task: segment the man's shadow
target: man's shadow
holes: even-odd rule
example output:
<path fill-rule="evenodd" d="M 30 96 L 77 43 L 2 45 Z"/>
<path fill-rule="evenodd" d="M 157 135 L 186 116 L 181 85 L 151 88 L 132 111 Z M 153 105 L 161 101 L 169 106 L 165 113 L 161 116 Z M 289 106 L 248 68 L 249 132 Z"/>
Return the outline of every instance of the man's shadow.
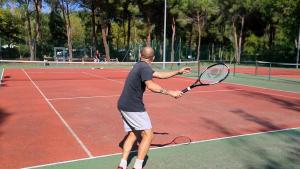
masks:
<path fill-rule="evenodd" d="M 131 152 L 128 157 L 127 162 L 129 164 L 131 163 L 132 159 L 138 155 L 138 148 L 140 143 L 142 139 L 142 138 L 139 134 L 137 138 L 137 139 L 133 145 L 132 150 L 131 148 Z M 128 136 L 128 134 L 120 141 L 119 146 L 119 147 L 123 149 L 123 146 Z M 154 132 L 155 135 L 167 135 L 170 133 L 160 132 Z M 145 166 L 147 162 L 149 157 L 148 156 L 147 154 L 144 159 L 143 166 L 143 167 Z M 152 147 L 152 144 L 151 145 Z"/>

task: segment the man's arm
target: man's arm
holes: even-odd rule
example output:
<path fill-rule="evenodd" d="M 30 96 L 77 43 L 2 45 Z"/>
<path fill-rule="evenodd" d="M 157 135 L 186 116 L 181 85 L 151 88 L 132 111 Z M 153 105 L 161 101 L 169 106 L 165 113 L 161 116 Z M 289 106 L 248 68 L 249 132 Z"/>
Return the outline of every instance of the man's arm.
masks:
<path fill-rule="evenodd" d="M 182 68 L 178 70 L 174 71 L 162 72 L 155 72 L 153 73 L 153 77 L 163 79 L 169 78 L 179 74 L 187 73 L 191 71 L 191 68 L 189 67 L 185 67 L 183 68 Z"/>
<path fill-rule="evenodd" d="M 160 93 L 171 96 L 175 98 L 178 98 L 182 96 L 182 92 L 181 91 L 177 91 L 169 90 L 163 88 L 159 85 L 151 80 L 147 80 L 146 82 L 145 80 L 145 83 L 148 89 L 152 91 L 153 92 Z"/>

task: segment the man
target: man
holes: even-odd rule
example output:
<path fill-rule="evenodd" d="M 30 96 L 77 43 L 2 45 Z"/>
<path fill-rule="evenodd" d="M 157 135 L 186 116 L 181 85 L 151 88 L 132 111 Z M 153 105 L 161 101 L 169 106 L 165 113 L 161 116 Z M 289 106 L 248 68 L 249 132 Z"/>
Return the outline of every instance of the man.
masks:
<path fill-rule="evenodd" d="M 153 92 L 160 93 L 171 96 L 171 97 L 178 98 L 182 96 L 182 92 L 178 91 L 168 90 L 155 83 L 152 79 L 153 77 L 156 78 L 164 79 L 172 77 L 176 75 L 190 72 L 191 68 L 187 67 L 181 69 L 176 71 L 164 72 L 154 72 L 151 67 L 151 63 L 154 59 L 154 50 L 150 47 L 146 47 L 142 49 L 140 61 L 136 63 L 130 72 L 125 83 L 124 88 L 118 102 L 118 108 L 122 116 L 125 130 L 128 134 L 123 146 L 123 152 L 121 161 L 119 165 L 118 169 L 127 169 L 127 159 L 131 151 L 133 145 L 139 136 L 143 137 L 142 138 L 138 150 L 138 154 L 133 169 L 142 169 L 144 159 L 149 149 L 152 140 L 154 136 L 150 119 L 145 109 L 143 101 L 143 94 L 146 87 Z"/>

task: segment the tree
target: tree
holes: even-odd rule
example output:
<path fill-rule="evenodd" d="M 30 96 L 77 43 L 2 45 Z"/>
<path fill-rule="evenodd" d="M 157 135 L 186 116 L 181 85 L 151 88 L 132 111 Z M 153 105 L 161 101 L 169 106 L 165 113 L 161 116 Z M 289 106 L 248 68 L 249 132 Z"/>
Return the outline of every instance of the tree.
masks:
<path fill-rule="evenodd" d="M 182 12 L 179 7 L 178 4 L 179 6 L 178 0 L 171 0 L 173 1 L 169 1 L 168 5 L 168 9 L 170 12 L 168 13 L 172 16 L 168 18 L 172 19 L 171 20 L 172 35 L 171 46 L 171 62 L 174 62 L 175 52 L 174 47 L 176 32 L 176 20 L 178 17 Z"/>
<path fill-rule="evenodd" d="M 19 56 L 21 57 L 20 51 L 22 47 L 21 47 L 20 43 L 24 43 L 25 42 L 24 37 L 26 37 L 26 29 L 22 28 L 24 27 L 24 23 L 22 18 L 20 14 L 20 10 L 18 9 L 13 10 L 9 9 L 0 9 L 0 58 L 15 58 Z M 7 47 L 6 48 L 2 50 L 3 45 L 7 45 Z M 26 48 L 28 47 L 27 45 Z"/>
<path fill-rule="evenodd" d="M 30 54 L 30 60 L 35 60 L 35 47 L 36 39 L 33 38 L 32 32 L 31 17 L 32 13 L 32 9 L 30 9 L 31 0 L 17 0 L 18 3 L 20 7 L 24 10 L 26 21 L 27 30 L 28 36 L 28 43 Z"/>
<path fill-rule="evenodd" d="M 200 58 L 201 38 L 202 38 L 204 29 L 208 19 L 211 15 L 216 14 L 219 10 L 215 0 L 181 0 L 180 3 L 181 10 L 184 11 L 182 15 L 181 14 L 179 19 L 183 25 L 186 24 L 190 23 L 191 24 L 195 24 L 197 29 L 198 34 L 197 51 L 197 60 L 201 59 Z"/>
<path fill-rule="evenodd" d="M 86 31 L 85 33 L 85 25 L 83 24 L 83 20 L 79 17 L 77 13 L 74 13 L 70 15 L 71 28 L 72 36 L 72 44 L 74 48 L 80 48 L 84 47 Z"/>
<path fill-rule="evenodd" d="M 96 2 L 98 1 L 94 0 L 81 0 L 80 3 L 81 6 L 86 9 L 90 10 L 91 17 L 91 21 L 92 35 L 91 33 L 92 41 L 93 51 L 97 51 L 96 50 L 98 47 L 98 36 L 96 32 L 96 20 L 95 22 L 96 14 L 95 15 L 96 8 Z"/>
<path fill-rule="evenodd" d="M 49 27 L 51 36 L 50 41 L 53 45 L 57 47 L 62 46 L 64 46 L 67 40 L 66 31 L 64 24 L 64 22 L 59 12 L 58 5 L 57 3 L 53 3 L 51 9 L 49 21 Z"/>
<path fill-rule="evenodd" d="M 67 37 L 68 49 L 69 57 L 69 61 L 72 61 L 73 55 L 72 38 L 71 26 L 70 15 L 70 6 L 72 2 L 71 0 L 61 0 L 58 2 L 62 11 L 64 22 L 65 28 L 67 32 Z"/>
<path fill-rule="evenodd" d="M 41 14 L 42 2 L 44 1 L 40 0 L 34 0 L 35 11 L 36 15 L 35 20 L 36 24 L 35 29 L 35 38 L 38 42 L 41 41 L 42 36 L 41 25 Z"/>
<path fill-rule="evenodd" d="M 163 13 L 163 9 L 164 4 L 162 0 L 137 0 L 137 3 L 140 10 L 143 14 L 144 17 L 146 21 L 146 27 L 147 31 L 146 38 L 146 46 L 151 46 L 151 35 L 153 27 L 152 23 L 155 22 L 160 24 L 155 25 L 158 27 L 162 25 Z M 161 32 L 160 30 L 159 32 Z"/>

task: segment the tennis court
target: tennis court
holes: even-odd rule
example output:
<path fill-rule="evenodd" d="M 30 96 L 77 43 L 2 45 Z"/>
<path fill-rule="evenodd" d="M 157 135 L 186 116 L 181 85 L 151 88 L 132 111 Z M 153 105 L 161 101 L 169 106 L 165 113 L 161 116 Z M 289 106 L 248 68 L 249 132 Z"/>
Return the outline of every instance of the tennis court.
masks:
<path fill-rule="evenodd" d="M 75 65 L 48 63 L 41 65 L 34 63 L 21 65 L 9 63 L 1 65 L 3 69 L 3 80 L 0 90 L 0 162 L 1 168 L 70 168 L 107 169 L 116 168 L 120 159 L 121 145 L 124 135 L 122 122 L 116 105 L 127 75 L 130 69 L 130 65 L 118 64 L 109 65 L 105 64 L 92 65 L 80 63 Z M 299 78 L 290 78 L 270 81 L 265 78 L 253 78 L 249 75 L 241 73 L 234 77 L 231 73 L 224 83 L 216 85 L 196 88 L 179 99 L 174 99 L 170 97 L 146 91 L 145 98 L 145 104 L 153 123 L 155 134 L 153 145 L 146 159 L 145 169 L 174 168 L 179 169 L 188 168 L 300 168 L 300 85 Z M 154 81 L 169 89 L 182 89 L 194 82 L 195 71 L 189 77 L 179 76 L 171 79 Z M 159 146 L 169 142 L 179 136 L 186 136 L 192 140 L 192 144 Z M 166 67 L 175 69 L 181 66 L 191 64 L 173 63 Z M 156 70 L 162 65 L 153 65 Z M 299 75 L 300 70 L 293 70 Z M 132 158 L 136 157 L 133 151 Z"/>

